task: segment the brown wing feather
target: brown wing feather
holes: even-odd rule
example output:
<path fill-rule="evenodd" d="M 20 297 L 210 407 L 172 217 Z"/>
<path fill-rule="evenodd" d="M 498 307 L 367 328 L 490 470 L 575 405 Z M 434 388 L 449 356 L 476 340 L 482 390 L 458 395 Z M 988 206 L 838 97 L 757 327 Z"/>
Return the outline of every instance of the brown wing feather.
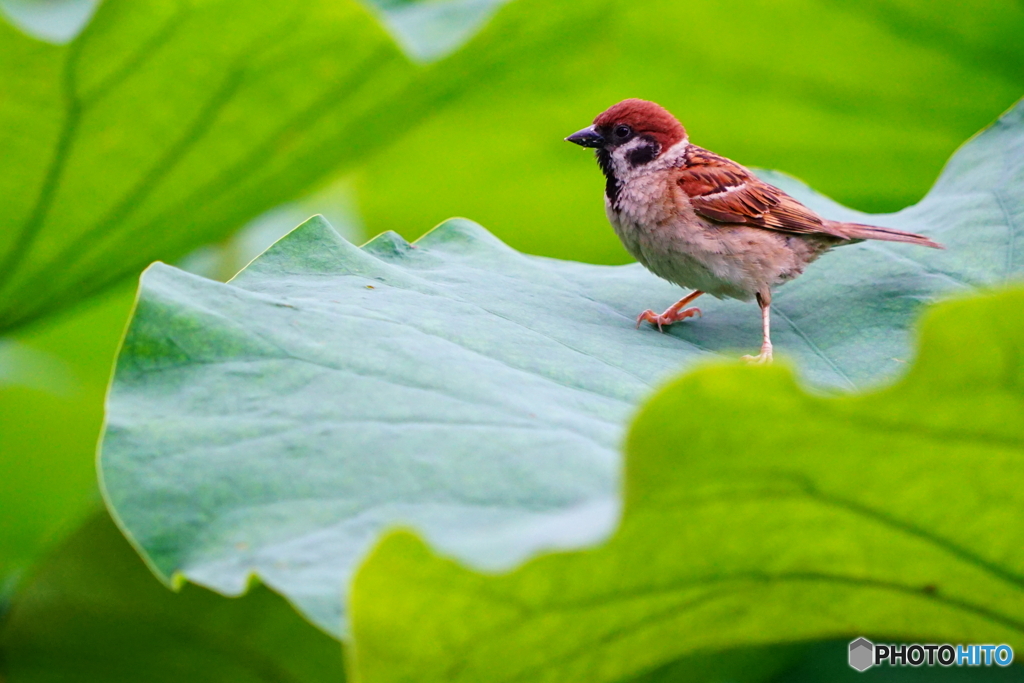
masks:
<path fill-rule="evenodd" d="M 678 183 L 687 194 L 695 211 L 708 219 L 729 223 L 741 223 L 778 231 L 802 234 L 818 233 L 847 238 L 834 224 L 830 225 L 814 212 L 779 189 L 760 180 L 739 164 L 693 145 L 688 152 L 685 165 L 679 168 Z"/>

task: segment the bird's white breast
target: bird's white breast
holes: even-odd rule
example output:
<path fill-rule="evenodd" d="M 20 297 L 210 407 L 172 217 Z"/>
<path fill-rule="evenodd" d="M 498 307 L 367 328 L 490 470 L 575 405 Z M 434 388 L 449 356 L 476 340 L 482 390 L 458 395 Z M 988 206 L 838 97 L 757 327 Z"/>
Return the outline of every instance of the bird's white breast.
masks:
<path fill-rule="evenodd" d="M 758 292 L 780 281 L 780 267 L 790 267 L 791 251 L 785 246 L 785 237 L 774 232 L 748 226 L 713 223 L 697 215 L 691 205 L 688 197 L 677 184 L 672 168 L 636 174 L 621 184 L 614 203 L 606 197 L 606 213 L 616 233 L 630 254 L 656 275 L 684 287 L 700 290 L 716 296 L 749 300 Z"/>

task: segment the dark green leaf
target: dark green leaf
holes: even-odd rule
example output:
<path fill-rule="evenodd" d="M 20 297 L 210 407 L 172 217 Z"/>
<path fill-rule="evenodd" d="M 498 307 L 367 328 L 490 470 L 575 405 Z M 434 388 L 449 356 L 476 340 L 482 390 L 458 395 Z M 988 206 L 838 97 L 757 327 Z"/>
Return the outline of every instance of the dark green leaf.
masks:
<path fill-rule="evenodd" d="M 0 678 L 13 683 L 45 683 L 63 681 L 115 683 L 141 681 L 156 683 L 221 681 L 286 683 L 344 681 L 341 646 L 300 618 L 282 598 L 259 586 L 242 599 L 231 600 L 194 586 L 186 586 L 180 594 L 173 593 L 156 581 L 105 513 L 95 515 L 34 570 L 14 600 L 10 613 L 0 623 Z"/>

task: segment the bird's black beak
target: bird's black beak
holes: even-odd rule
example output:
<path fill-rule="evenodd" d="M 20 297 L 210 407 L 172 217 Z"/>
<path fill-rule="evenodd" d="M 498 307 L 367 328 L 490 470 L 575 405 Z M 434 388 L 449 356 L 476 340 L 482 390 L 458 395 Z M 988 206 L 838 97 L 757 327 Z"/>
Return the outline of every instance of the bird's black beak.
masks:
<path fill-rule="evenodd" d="M 594 126 L 589 126 L 565 138 L 565 140 L 586 148 L 601 148 L 606 142 L 603 136 L 597 132 Z"/>

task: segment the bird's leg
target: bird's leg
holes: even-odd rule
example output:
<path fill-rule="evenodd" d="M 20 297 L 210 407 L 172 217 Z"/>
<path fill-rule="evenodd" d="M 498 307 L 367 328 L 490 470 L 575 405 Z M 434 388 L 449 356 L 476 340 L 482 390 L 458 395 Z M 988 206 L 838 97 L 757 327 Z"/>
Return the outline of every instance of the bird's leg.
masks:
<path fill-rule="evenodd" d="M 772 346 L 770 339 L 770 309 L 771 297 L 769 292 L 765 297 L 760 293 L 757 294 L 757 300 L 761 308 L 763 328 L 763 341 L 760 353 L 756 356 L 745 355 L 741 358 L 753 364 L 762 364 L 771 363 L 773 359 Z"/>
<path fill-rule="evenodd" d="M 695 307 L 691 308 L 685 308 L 685 306 L 704 293 L 698 290 L 693 292 L 677 302 L 670 307 L 660 315 L 649 309 L 640 314 L 637 319 L 636 324 L 638 329 L 643 321 L 647 321 L 658 327 L 659 331 L 663 331 L 663 326 L 677 322 L 696 315 L 701 315 L 700 309 Z"/>

